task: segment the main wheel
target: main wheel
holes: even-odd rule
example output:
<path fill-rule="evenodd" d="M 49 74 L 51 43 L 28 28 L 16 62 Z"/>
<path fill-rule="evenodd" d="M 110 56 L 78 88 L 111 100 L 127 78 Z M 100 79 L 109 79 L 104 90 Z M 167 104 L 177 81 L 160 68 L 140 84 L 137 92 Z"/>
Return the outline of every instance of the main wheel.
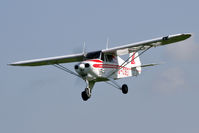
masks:
<path fill-rule="evenodd" d="M 89 98 L 86 93 L 86 91 L 83 91 L 81 94 L 83 100 L 86 101 L 89 99 Z"/>
<path fill-rule="evenodd" d="M 90 88 L 85 88 L 85 92 L 84 90 L 81 95 L 82 95 L 82 99 L 85 101 L 87 101 L 91 96 L 91 92 Z"/>
<path fill-rule="evenodd" d="M 122 85 L 122 90 L 123 94 L 127 94 L 128 92 L 128 86 L 125 84 Z"/>

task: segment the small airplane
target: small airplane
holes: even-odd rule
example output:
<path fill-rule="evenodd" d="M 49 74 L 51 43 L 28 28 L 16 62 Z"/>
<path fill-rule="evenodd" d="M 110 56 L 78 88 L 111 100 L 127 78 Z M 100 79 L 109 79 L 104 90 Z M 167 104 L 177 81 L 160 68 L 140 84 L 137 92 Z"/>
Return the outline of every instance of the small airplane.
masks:
<path fill-rule="evenodd" d="M 128 94 L 128 87 L 126 84 L 120 85 L 115 81 L 119 79 L 133 76 L 137 76 L 141 73 L 142 67 L 154 66 L 158 64 L 150 64 L 142 65 L 139 56 L 148 50 L 153 47 L 163 46 L 169 44 L 174 43 L 188 39 L 192 35 L 189 33 L 185 33 L 183 34 L 179 34 L 171 35 L 150 40 L 125 45 L 116 47 L 103 49 L 103 50 L 88 52 L 83 51 L 83 53 L 60 56 L 45 58 L 30 60 L 15 62 L 8 65 L 15 66 L 33 66 L 52 65 L 62 70 L 78 77 L 84 80 L 86 84 L 86 88 L 81 94 L 83 100 L 86 101 L 91 97 L 91 93 L 95 83 L 104 81 L 112 86 L 121 90 L 123 94 Z M 74 66 L 76 73 L 74 71 L 70 70 L 62 65 L 62 63 L 70 63 L 73 62 L 80 62 Z M 119 56 L 129 54 L 129 56 L 125 61 Z M 108 42 L 107 45 L 108 47 Z"/>

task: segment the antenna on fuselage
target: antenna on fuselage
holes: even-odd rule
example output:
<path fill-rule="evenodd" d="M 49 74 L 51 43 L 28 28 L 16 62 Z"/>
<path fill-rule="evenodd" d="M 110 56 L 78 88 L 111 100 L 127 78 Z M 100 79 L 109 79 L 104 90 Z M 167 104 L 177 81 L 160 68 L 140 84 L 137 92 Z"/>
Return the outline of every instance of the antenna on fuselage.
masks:
<path fill-rule="evenodd" d="M 110 48 L 109 47 L 109 38 L 107 37 L 106 49 Z"/>

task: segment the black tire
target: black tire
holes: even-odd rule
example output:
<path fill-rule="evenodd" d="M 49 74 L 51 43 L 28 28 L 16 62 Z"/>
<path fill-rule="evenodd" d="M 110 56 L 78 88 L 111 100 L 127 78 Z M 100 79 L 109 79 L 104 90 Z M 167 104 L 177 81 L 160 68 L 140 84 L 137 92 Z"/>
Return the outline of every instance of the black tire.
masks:
<path fill-rule="evenodd" d="M 122 87 L 122 92 L 123 94 L 127 94 L 128 92 L 128 86 L 125 84 L 123 84 Z"/>
<path fill-rule="evenodd" d="M 89 98 L 86 93 L 86 91 L 83 91 L 81 94 L 83 100 L 86 101 L 89 99 Z"/>

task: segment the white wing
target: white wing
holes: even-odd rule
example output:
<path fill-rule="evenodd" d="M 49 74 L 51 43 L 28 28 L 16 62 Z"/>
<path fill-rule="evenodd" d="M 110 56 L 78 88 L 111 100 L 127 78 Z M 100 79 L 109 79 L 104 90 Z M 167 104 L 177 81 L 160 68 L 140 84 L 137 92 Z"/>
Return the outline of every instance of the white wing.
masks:
<path fill-rule="evenodd" d="M 136 43 L 129 44 L 121 46 L 108 49 L 105 49 L 101 51 L 106 54 L 122 55 L 127 54 L 133 52 L 138 52 L 140 50 L 144 50 L 150 47 L 154 47 L 161 46 L 182 41 L 192 36 L 190 35 L 192 34 L 186 33 L 188 34 L 181 34 L 171 35 L 163 37 L 150 40 L 140 42 Z"/>
<path fill-rule="evenodd" d="M 54 64 L 67 63 L 74 62 L 83 61 L 84 55 L 83 53 L 81 53 L 79 54 L 68 55 L 60 56 L 45 58 L 30 60 L 15 62 L 8 65 L 17 66 L 34 66 L 49 65 Z"/>
<path fill-rule="evenodd" d="M 125 45 L 108 49 L 102 50 L 103 53 L 107 54 L 122 55 L 127 54 L 131 52 L 142 50 L 146 49 L 150 47 L 155 47 L 164 45 L 177 42 L 182 41 L 190 37 L 192 35 L 190 34 L 175 34 L 177 35 L 172 35 L 164 37 L 146 41 L 130 44 Z M 48 65 L 64 63 L 76 62 L 83 61 L 84 59 L 84 54 L 82 53 L 78 54 L 68 55 L 53 57 L 45 58 L 30 60 L 15 62 L 8 65 L 19 66 L 35 66 Z"/>

